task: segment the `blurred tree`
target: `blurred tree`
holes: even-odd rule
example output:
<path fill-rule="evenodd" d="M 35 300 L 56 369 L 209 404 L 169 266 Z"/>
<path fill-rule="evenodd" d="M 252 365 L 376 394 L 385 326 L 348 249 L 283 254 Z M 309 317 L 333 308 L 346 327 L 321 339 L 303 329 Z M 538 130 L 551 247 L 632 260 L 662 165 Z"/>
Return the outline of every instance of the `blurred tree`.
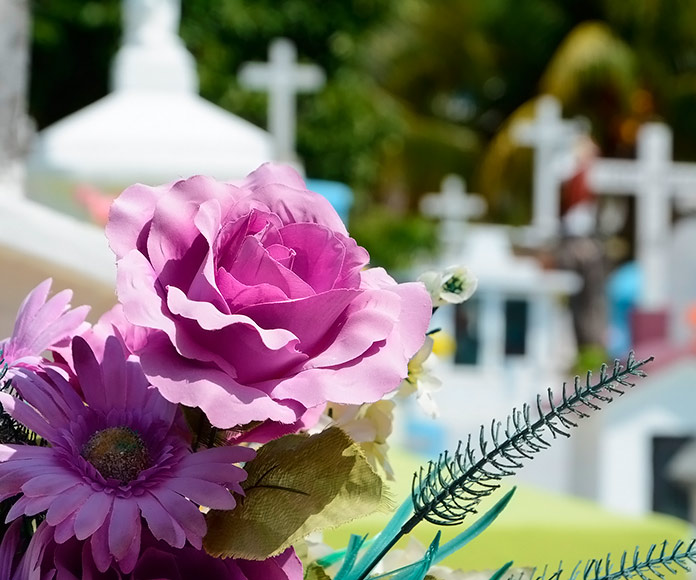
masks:
<path fill-rule="evenodd" d="M 529 152 L 514 151 L 507 130 L 514 118 L 528 114 L 528 103 L 540 92 L 548 90 L 562 99 L 565 115 L 583 114 L 592 120 L 597 138 L 606 154 L 631 155 L 638 124 L 659 117 L 674 127 L 676 156 L 696 157 L 696 55 L 696 11 L 691 0 L 527 0 L 520 2 L 497 0 L 328 0 L 320 5 L 311 0 L 232 0 L 214 3 L 201 0 L 184 0 L 181 34 L 198 61 L 202 95 L 261 126 L 265 124 L 266 96 L 241 89 L 235 77 L 241 62 L 266 59 L 270 39 L 284 35 L 296 42 L 300 58 L 315 62 L 327 70 L 328 84 L 319 94 L 301 97 L 298 103 L 298 148 L 310 176 L 345 181 L 358 191 L 355 215 L 379 230 L 380 220 L 366 220 L 364 215 L 392 215 L 396 223 L 415 213 L 419 196 L 438 187 L 444 173 L 459 173 L 489 198 L 489 220 L 524 224 L 529 218 Z M 34 33 L 31 111 L 41 128 L 106 94 L 109 62 L 118 45 L 120 0 L 33 0 Z M 379 240 L 380 232 L 365 232 L 365 239 Z"/>
<path fill-rule="evenodd" d="M 31 4 L 33 27 L 33 39 L 32 43 L 29 110 L 40 129 L 93 102 L 107 93 L 109 82 L 109 64 L 116 50 L 120 33 L 120 0 L 33 0 Z"/>

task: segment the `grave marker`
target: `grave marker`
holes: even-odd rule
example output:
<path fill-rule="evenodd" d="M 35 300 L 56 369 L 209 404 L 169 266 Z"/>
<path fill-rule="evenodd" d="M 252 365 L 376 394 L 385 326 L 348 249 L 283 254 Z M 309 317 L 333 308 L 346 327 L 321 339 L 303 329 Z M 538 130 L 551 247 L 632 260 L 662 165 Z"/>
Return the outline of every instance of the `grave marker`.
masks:
<path fill-rule="evenodd" d="M 268 129 L 274 140 L 274 157 L 276 161 L 295 161 L 296 95 L 301 92 L 312 92 L 321 88 L 325 81 L 324 73 L 318 66 L 309 64 L 298 64 L 296 47 L 293 42 L 285 38 L 274 39 L 270 46 L 268 63 L 252 62 L 244 64 L 239 72 L 239 80 L 242 85 L 251 89 L 267 91 L 269 95 L 268 104 Z"/>
<path fill-rule="evenodd" d="M 641 307 L 647 310 L 658 310 L 668 305 L 668 275 L 669 235 L 671 231 L 672 198 L 676 196 L 686 196 L 696 188 L 696 163 L 672 162 L 672 133 L 669 127 L 660 123 L 647 123 L 639 128 L 636 160 L 598 158 L 590 169 L 588 179 L 591 189 L 599 194 L 636 195 L 636 257 L 641 267 L 644 281 L 640 301 Z"/>
<path fill-rule="evenodd" d="M 441 247 L 446 261 L 455 261 L 460 256 L 466 236 L 468 220 L 473 217 L 480 217 L 485 213 L 486 207 L 485 199 L 479 195 L 467 193 L 465 182 L 456 175 L 448 175 L 442 180 L 440 192 L 427 194 L 421 199 L 420 208 L 425 215 L 437 218 L 441 221 L 440 230 Z"/>

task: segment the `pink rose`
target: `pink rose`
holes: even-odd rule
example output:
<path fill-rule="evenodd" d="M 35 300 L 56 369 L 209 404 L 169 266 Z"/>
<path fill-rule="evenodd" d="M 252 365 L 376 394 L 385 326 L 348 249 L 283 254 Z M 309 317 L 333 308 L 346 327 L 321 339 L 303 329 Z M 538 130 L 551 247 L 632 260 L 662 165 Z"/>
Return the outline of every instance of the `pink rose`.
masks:
<path fill-rule="evenodd" d="M 329 401 L 347 404 L 371 403 L 397 387 L 407 374 L 407 362 L 422 344 L 431 312 L 430 297 L 421 283 L 398 284 L 380 268 L 364 270 L 370 256 L 351 239 L 336 212 L 323 197 L 309 190 L 296 172 L 288 167 L 264 165 L 239 184 L 222 183 L 200 176 L 157 187 L 131 185 L 113 204 L 106 233 L 118 260 L 117 294 L 129 323 L 152 330 L 145 345 L 137 351 L 148 378 L 168 400 L 204 410 L 212 424 L 223 429 L 265 419 L 291 425 L 308 411 Z"/>

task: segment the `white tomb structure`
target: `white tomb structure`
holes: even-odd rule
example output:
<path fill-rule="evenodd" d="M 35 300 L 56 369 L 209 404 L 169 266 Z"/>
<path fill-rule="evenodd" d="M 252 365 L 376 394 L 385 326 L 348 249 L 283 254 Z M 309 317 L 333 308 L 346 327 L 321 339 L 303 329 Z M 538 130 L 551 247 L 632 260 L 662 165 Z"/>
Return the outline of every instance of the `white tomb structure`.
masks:
<path fill-rule="evenodd" d="M 0 3 L 0 21 L 14 24 L 14 46 L 2 46 L 4 37 L 0 34 L 0 77 L 4 80 L 0 85 L 1 101 L 8 97 L 13 105 L 5 110 L 5 101 L 0 106 L 8 116 L 1 119 L 0 132 L 11 131 L 15 133 L 4 139 L 0 135 L 0 268 L 2 283 L 0 306 L 0 339 L 8 336 L 12 330 L 17 309 L 28 292 L 46 278 L 53 277 L 53 293 L 69 287 L 75 291 L 73 304 L 92 304 L 93 317 L 108 309 L 115 301 L 114 291 L 115 271 L 114 258 L 100 229 L 26 199 L 23 194 L 24 161 L 22 147 L 16 147 L 17 140 L 22 141 L 22 136 L 16 134 L 17 128 L 27 127 L 26 106 L 26 90 L 29 18 L 28 3 L 20 2 Z M 16 11 L 12 15 L 5 10 Z"/>
<path fill-rule="evenodd" d="M 312 64 L 298 64 L 296 47 L 290 39 L 278 38 L 273 41 L 269 47 L 269 63 L 253 62 L 245 63 L 239 71 L 239 82 L 250 89 L 268 91 L 268 128 L 273 138 L 273 160 L 297 164 L 297 157 L 295 151 L 296 119 L 296 94 L 302 92 L 312 92 L 318 90 L 324 85 L 325 75 L 321 68 Z"/>
<path fill-rule="evenodd" d="M 112 194 L 137 181 L 155 185 L 199 173 L 210 175 L 222 180 L 239 179 L 272 157 L 272 141 L 268 133 L 201 98 L 197 93 L 197 79 L 194 60 L 178 36 L 180 0 L 125 0 L 123 6 L 124 35 L 123 44 L 115 58 L 112 78 L 113 92 L 89 106 L 47 128 L 40 133 L 29 158 L 30 196 L 84 215 L 74 201 L 75 189 L 78 184 L 89 184 Z"/>
<path fill-rule="evenodd" d="M 451 358 L 438 362 L 435 372 L 446 386 L 434 395 L 441 412 L 440 422 L 448 431 L 448 439 L 465 436 L 493 418 L 504 418 L 513 406 L 529 402 L 547 380 L 560 380 L 562 369 L 572 361 L 574 354 L 569 316 L 557 299 L 577 291 L 581 284 L 579 277 L 571 272 L 544 270 L 534 258 L 514 256 L 511 241 L 512 228 L 486 224 L 469 224 L 468 219 L 483 209 L 483 200 L 466 193 L 462 182 L 449 176 L 443 183 L 442 192 L 423 197 L 422 212 L 441 219 L 440 236 L 443 242 L 443 254 L 434 269 L 441 269 L 457 264 L 464 266 L 478 278 L 478 288 L 470 301 L 458 306 L 443 306 L 435 314 L 431 325 L 458 339 L 458 350 Z M 469 337 L 474 348 L 461 355 L 462 345 L 467 348 Z M 516 343 L 512 348 L 509 343 L 512 334 Z"/>

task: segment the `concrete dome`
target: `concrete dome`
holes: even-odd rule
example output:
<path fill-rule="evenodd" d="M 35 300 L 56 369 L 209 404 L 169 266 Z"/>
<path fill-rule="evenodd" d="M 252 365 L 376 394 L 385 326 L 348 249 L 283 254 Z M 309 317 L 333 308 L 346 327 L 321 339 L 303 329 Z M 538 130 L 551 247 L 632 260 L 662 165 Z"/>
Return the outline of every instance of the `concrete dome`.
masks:
<path fill-rule="evenodd" d="M 265 131 L 193 94 L 182 92 L 167 93 L 149 90 L 121 90 L 113 93 L 40 132 L 29 159 L 29 172 L 38 175 L 53 174 L 83 180 L 161 183 L 200 172 L 221 179 L 239 179 L 272 157 L 271 139 Z"/>

